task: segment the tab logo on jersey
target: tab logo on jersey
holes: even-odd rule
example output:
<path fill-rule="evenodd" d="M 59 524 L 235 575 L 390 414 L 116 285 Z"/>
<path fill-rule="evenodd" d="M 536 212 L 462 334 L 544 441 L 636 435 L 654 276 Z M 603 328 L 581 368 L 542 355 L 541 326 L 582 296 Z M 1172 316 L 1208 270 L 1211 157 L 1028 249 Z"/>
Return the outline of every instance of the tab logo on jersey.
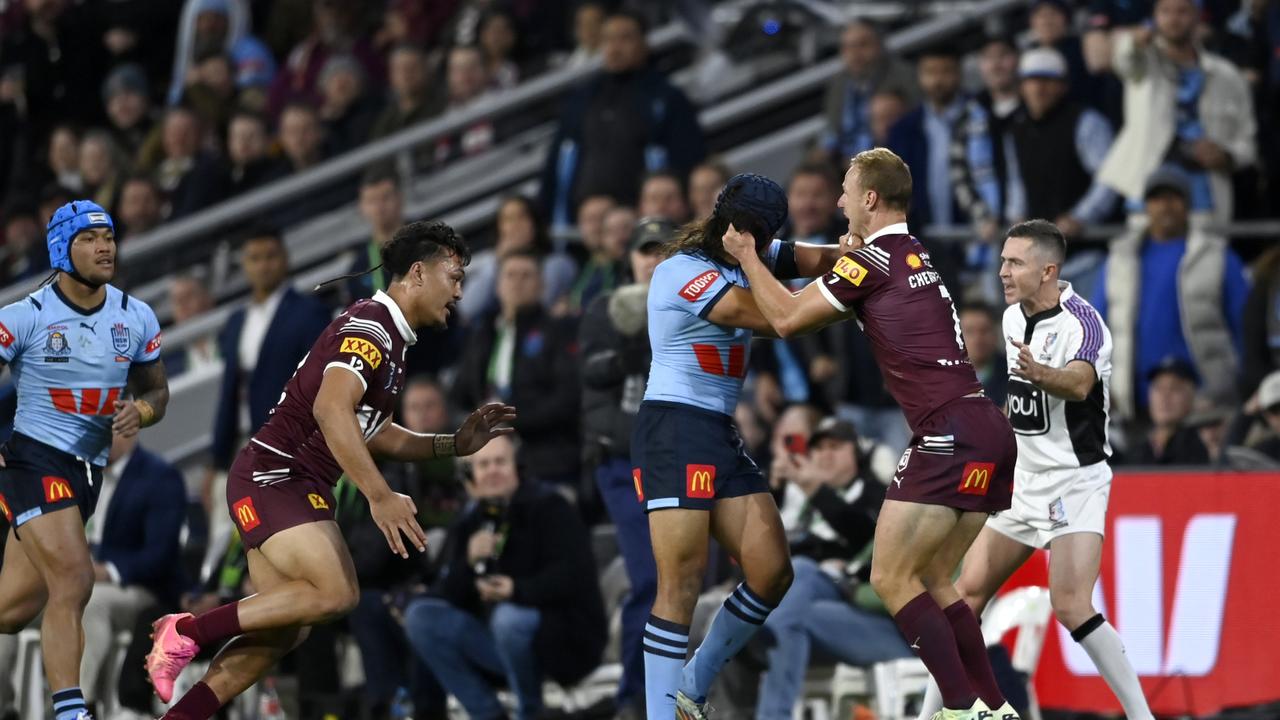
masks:
<path fill-rule="evenodd" d="M 145 353 L 149 354 L 158 351 L 161 347 L 161 339 L 162 333 L 158 332 L 155 337 L 148 341 L 145 347 Z"/>
<path fill-rule="evenodd" d="M 0 346 L 7 348 L 11 346 L 15 340 L 14 336 L 8 328 L 2 323 L 0 323 Z"/>
<path fill-rule="evenodd" d="M 679 295 L 688 301 L 693 302 L 699 299 L 702 295 L 720 276 L 719 272 L 715 270 L 710 270 L 698 276 L 689 282 L 679 291 Z"/>
<path fill-rule="evenodd" d="M 340 352 L 356 354 L 368 362 L 372 369 L 377 369 L 382 361 L 382 356 L 381 352 L 378 348 L 368 341 L 356 338 L 349 337 L 343 339 L 340 348 Z"/>
<path fill-rule="evenodd" d="M 1047 396 L 1044 391 L 1031 384 L 1011 377 L 1007 388 L 1007 401 L 1010 424 L 1015 432 L 1022 435 L 1041 435 L 1047 433 L 1050 428 L 1049 410 Z"/>
<path fill-rule="evenodd" d="M 2 493 L 0 493 L 0 513 L 2 513 L 11 525 L 13 521 L 13 516 L 6 499 Z"/>
<path fill-rule="evenodd" d="M 716 470 L 714 465 L 688 464 L 686 468 L 687 490 L 686 494 L 688 498 L 711 499 L 715 497 L 714 483 Z"/>
<path fill-rule="evenodd" d="M 114 350 L 121 355 L 127 353 L 130 343 L 129 332 L 126 323 L 119 322 L 114 324 L 110 330 Z"/>
<path fill-rule="evenodd" d="M 232 509 L 233 516 L 241 528 L 242 532 L 249 532 L 261 524 L 260 518 L 256 510 L 250 497 L 244 497 L 233 504 Z"/>
<path fill-rule="evenodd" d="M 842 256 L 837 261 L 832 270 L 837 275 L 843 278 L 855 286 L 860 286 L 868 274 L 868 270 L 862 265 L 846 256 Z"/>
<path fill-rule="evenodd" d="M 313 509 L 322 510 L 329 510 L 329 505 L 323 496 L 317 493 L 308 493 L 307 497 Z"/>
<path fill-rule="evenodd" d="M 971 462 L 966 463 L 962 471 L 962 480 L 958 489 L 961 494 L 986 495 L 988 491 L 991 478 L 995 471 L 995 463 L 983 463 Z"/>
<path fill-rule="evenodd" d="M 642 472 L 640 468 L 632 468 L 632 475 L 635 491 L 639 502 L 644 502 L 644 497 L 642 483 Z"/>
<path fill-rule="evenodd" d="M 44 476 L 42 480 L 45 496 L 46 503 L 55 503 L 64 500 L 74 499 L 74 495 L 70 484 L 66 479 L 54 476 Z"/>

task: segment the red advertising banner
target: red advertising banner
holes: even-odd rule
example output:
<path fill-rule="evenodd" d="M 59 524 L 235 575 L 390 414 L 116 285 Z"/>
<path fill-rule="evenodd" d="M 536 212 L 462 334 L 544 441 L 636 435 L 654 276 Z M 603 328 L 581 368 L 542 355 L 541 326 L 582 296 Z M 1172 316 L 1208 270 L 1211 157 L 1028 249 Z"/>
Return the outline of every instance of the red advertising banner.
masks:
<path fill-rule="evenodd" d="M 1113 481 L 1099 584 L 1094 589 L 1094 604 L 1117 628 L 1155 714 L 1206 716 L 1226 708 L 1280 701 L 1280 535 L 1280 473 L 1118 473 Z M 1041 707 L 1096 712 L 1119 712 L 1121 708 L 1081 647 L 1057 621 L 1051 623 L 1035 680 Z M 1031 584 L 1047 586 L 1047 554 L 1040 552 L 1010 580 L 1008 588 Z"/>

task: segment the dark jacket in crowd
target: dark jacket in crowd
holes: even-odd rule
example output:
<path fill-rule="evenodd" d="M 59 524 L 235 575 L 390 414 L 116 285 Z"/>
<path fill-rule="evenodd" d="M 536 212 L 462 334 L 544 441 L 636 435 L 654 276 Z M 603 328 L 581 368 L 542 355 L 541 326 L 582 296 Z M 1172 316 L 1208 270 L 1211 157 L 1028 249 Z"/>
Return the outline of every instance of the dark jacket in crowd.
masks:
<path fill-rule="evenodd" d="M 186 517 L 187 497 L 182 474 L 159 456 L 137 446 L 123 469 L 107 506 L 99 509 L 100 521 L 104 523 L 101 542 L 93 550 L 95 561 L 114 564 L 123 586 L 138 586 L 150 591 L 162 605 L 176 603 L 185 585 L 179 536 Z"/>
<path fill-rule="evenodd" d="M 791 553 L 796 556 L 804 556 L 820 562 L 829 559 L 852 560 L 874 539 L 876 521 L 887 489 L 880 482 L 868 477 L 856 477 L 848 488 L 839 490 L 824 484 L 809 497 L 805 512 L 818 514 L 839 536 L 834 540 L 827 540 L 808 533 L 800 534 L 790 539 Z M 851 502 L 847 497 L 860 485 L 861 490 Z"/>
<path fill-rule="evenodd" d="M 518 489 L 506 510 L 507 533 L 502 552 L 489 572 L 510 576 L 514 586 L 513 603 L 539 609 L 541 620 L 534 647 L 543 672 L 564 686 L 575 684 L 598 666 L 608 636 L 607 625 L 589 533 L 570 504 L 555 491 L 528 482 Z M 451 528 L 442 553 L 442 569 L 434 591 L 455 606 L 482 617 L 488 612 L 475 587 L 476 574 L 467 557 L 468 540 L 488 520 L 475 504 Z"/>
<path fill-rule="evenodd" d="M 239 440 L 239 406 L 243 390 L 248 404 L 250 424 L 249 433 L 253 433 L 265 423 L 269 412 L 277 403 L 286 384 L 321 332 L 330 322 L 329 310 L 316 299 L 287 288 L 268 327 L 256 366 L 246 377 L 239 367 L 239 344 L 247 310 L 242 306 L 230 316 L 218 339 L 220 356 L 224 359 L 224 368 L 213 432 L 211 451 L 214 464 L 221 469 L 229 468 Z"/>
<path fill-rule="evenodd" d="M 516 320 L 515 358 L 513 364 L 509 396 L 501 399 L 518 408 L 518 416 L 513 425 L 521 441 L 520 460 L 527 474 L 540 479 L 561 479 L 577 473 L 580 462 L 579 446 L 580 382 L 578 370 L 578 347 L 576 323 L 571 320 L 553 318 L 539 305 L 520 312 Z M 455 407 L 466 410 L 477 407 L 499 395 L 489 382 L 489 370 L 497 336 L 495 316 L 486 316 L 474 324 L 458 367 L 459 371 L 450 396 Z"/>
<path fill-rule="evenodd" d="M 580 322 L 579 332 L 582 368 L 582 418 L 586 451 L 598 457 L 630 457 L 630 440 L 633 423 L 646 388 L 651 360 L 651 350 L 646 329 L 632 336 L 623 335 L 610 318 L 608 308 L 613 292 L 596 298 L 587 308 Z"/>
<path fill-rule="evenodd" d="M 1175 432 L 1166 445 L 1163 453 L 1156 454 L 1146 437 L 1142 437 L 1142 442 L 1130 452 L 1125 455 L 1126 464 L 1151 466 L 1158 465 L 1168 465 L 1172 466 L 1183 465 L 1189 466 L 1208 465 L 1210 461 L 1209 453 L 1196 431 L 1189 428 L 1181 428 Z"/>
<path fill-rule="evenodd" d="M 644 172 L 670 168 L 683 178 L 706 154 L 706 146 L 695 108 L 684 94 L 655 69 L 647 68 L 634 72 L 595 75 L 571 95 L 564 106 L 557 133 L 549 148 L 541 184 L 541 203 L 554 225 L 572 225 L 578 203 L 585 197 L 596 194 L 609 195 L 622 204 L 635 205 Z"/>

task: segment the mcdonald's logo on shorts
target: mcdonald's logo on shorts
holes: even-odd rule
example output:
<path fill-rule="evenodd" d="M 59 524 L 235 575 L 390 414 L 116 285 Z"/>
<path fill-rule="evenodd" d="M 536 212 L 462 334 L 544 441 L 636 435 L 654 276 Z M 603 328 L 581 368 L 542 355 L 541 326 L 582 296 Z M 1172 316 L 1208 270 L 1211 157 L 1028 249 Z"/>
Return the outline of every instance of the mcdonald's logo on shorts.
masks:
<path fill-rule="evenodd" d="M 252 530 L 261 524 L 260 518 L 256 510 L 250 497 L 245 497 L 233 503 L 232 510 L 233 516 L 243 532 L 247 532 Z"/>
<path fill-rule="evenodd" d="M 642 472 L 640 468 L 633 468 L 632 473 L 633 481 L 638 501 L 643 503 L 644 497 L 642 483 Z"/>
<path fill-rule="evenodd" d="M 687 464 L 686 468 L 687 484 L 687 498 L 710 499 L 715 497 L 714 483 L 716 470 L 714 465 Z"/>
<path fill-rule="evenodd" d="M 63 478 L 52 476 L 44 476 L 42 480 L 45 496 L 46 503 L 55 503 L 64 500 L 74 499 L 74 494 L 69 482 Z"/>
<path fill-rule="evenodd" d="M 988 491 L 991 478 L 995 471 L 995 463 L 989 463 L 967 462 L 962 471 L 962 480 L 958 490 L 961 494 L 986 495 Z"/>
<path fill-rule="evenodd" d="M 12 513 L 3 494 L 0 494 L 0 511 L 5 517 L 8 522 L 12 523 L 13 519 Z"/>
<path fill-rule="evenodd" d="M 307 497 L 313 509 L 322 510 L 329 510 L 329 505 L 323 496 L 317 493 L 308 493 Z"/>

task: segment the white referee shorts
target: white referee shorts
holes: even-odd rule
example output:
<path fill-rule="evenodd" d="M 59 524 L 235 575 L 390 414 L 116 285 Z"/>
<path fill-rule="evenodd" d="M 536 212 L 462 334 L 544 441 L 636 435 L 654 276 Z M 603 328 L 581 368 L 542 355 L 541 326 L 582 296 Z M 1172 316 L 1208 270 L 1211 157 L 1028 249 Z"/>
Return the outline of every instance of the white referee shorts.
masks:
<path fill-rule="evenodd" d="M 1036 548 L 1047 547 L 1053 538 L 1073 533 L 1090 532 L 1105 536 L 1105 521 L 1112 476 L 1111 468 L 1105 461 L 1081 468 L 1066 468 L 1040 472 L 1029 472 L 1017 467 L 1011 508 L 988 519 L 986 526 L 1024 545 Z"/>

